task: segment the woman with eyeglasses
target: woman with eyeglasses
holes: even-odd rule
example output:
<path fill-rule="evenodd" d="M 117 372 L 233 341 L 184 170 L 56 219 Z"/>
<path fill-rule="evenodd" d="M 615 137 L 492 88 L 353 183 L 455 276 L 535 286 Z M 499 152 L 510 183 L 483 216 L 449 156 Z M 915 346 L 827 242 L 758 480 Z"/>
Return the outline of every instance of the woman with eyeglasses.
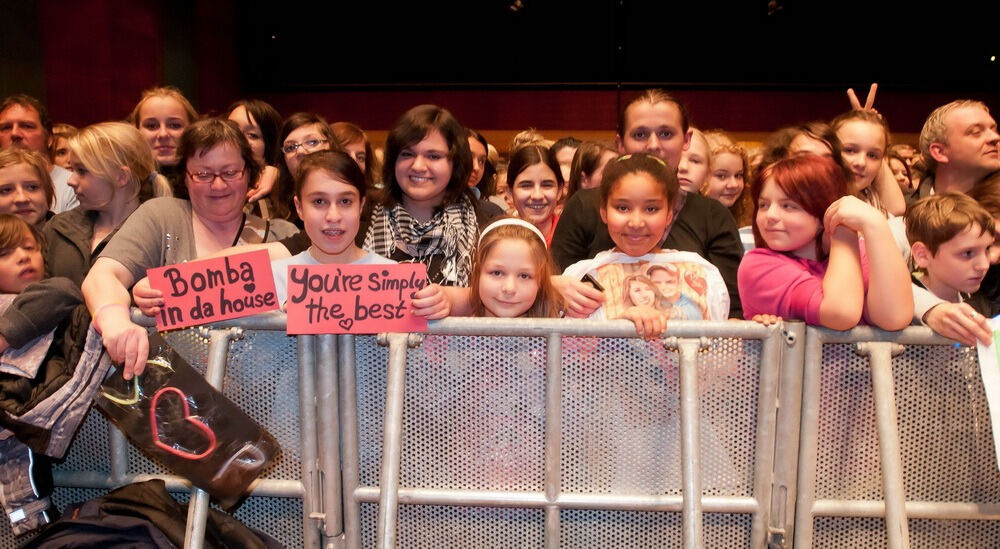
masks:
<path fill-rule="evenodd" d="M 145 202 L 128 218 L 97 259 L 83 283 L 83 292 L 95 323 L 113 360 L 125 363 L 124 375 L 128 378 L 142 370 L 145 364 L 136 364 L 139 346 L 145 349 L 147 342 L 145 329 L 133 324 L 129 317 L 129 288 L 146 275 L 147 269 L 181 262 L 207 256 L 232 246 L 273 241 L 290 236 L 297 231 L 292 224 L 282 220 L 266 220 L 243 213 L 248 181 L 256 181 L 261 168 L 254 160 L 250 145 L 238 126 L 230 120 L 208 119 L 190 125 L 180 138 L 178 152 L 180 172 L 184 174 L 190 201 L 171 198 L 158 198 Z"/>
<path fill-rule="evenodd" d="M 332 130 L 323 117 L 315 113 L 301 112 L 291 115 L 282 126 L 278 138 L 279 148 L 278 163 L 279 175 L 277 184 L 268 198 L 273 211 L 272 217 L 291 221 L 297 225 L 301 224 L 292 205 L 292 198 L 294 183 L 294 173 L 303 158 L 309 153 L 322 150 L 342 150 Z"/>

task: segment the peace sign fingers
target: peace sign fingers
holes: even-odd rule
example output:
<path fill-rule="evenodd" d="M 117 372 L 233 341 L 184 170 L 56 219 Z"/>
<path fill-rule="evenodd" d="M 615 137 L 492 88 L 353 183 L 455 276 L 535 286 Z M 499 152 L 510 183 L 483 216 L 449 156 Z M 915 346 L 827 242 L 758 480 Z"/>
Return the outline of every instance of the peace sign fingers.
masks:
<path fill-rule="evenodd" d="M 873 107 L 877 90 L 877 83 L 872 83 L 863 108 L 853 88 L 849 88 L 847 91 L 848 98 L 850 102 L 852 110 L 858 110 L 873 111 L 877 112 Z"/>

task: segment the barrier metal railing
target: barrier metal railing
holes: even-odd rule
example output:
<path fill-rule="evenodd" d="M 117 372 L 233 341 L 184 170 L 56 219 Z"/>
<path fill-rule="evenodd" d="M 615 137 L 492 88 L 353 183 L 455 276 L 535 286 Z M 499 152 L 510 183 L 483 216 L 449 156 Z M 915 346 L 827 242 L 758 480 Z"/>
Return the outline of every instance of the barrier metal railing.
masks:
<path fill-rule="evenodd" d="M 385 334 L 378 336 L 285 336 L 283 314 L 274 313 L 168 334 L 168 341 L 236 402 L 278 439 L 283 451 L 276 467 L 255 483 L 236 517 L 294 547 L 495 546 L 677 546 L 824 547 L 993 546 L 1000 537 L 1000 480 L 975 349 L 958 347 L 920 327 L 889 334 L 865 327 L 839 333 L 788 322 L 771 328 L 748 322 L 671 323 L 670 337 L 655 343 L 635 339 L 632 323 L 555 320 L 449 319 L 431 324 L 428 334 Z M 78 500 L 129 482 L 164 477 L 171 492 L 192 492 L 186 547 L 201 547 L 208 499 L 133 448 L 98 412 L 89 416 L 65 462 L 55 471 L 57 504 Z"/>
<path fill-rule="evenodd" d="M 346 547 L 453 544 L 457 538 L 471 546 L 500 544 L 523 546 L 680 546 L 762 546 L 780 538 L 792 521 L 789 502 L 774 503 L 775 487 L 782 498 L 791 498 L 790 475 L 775 476 L 775 463 L 793 463 L 795 445 L 781 445 L 793 455 L 776 456 L 776 432 L 797 434 L 798 413 L 793 401 L 779 405 L 780 384 L 797 388 L 795 352 L 782 356 L 801 335 L 801 325 L 790 325 L 789 331 L 748 322 L 672 323 L 668 339 L 650 343 L 636 339 L 632 323 L 514 319 L 449 319 L 431 325 L 429 335 L 385 334 L 377 338 L 388 350 L 376 348 L 374 338 L 355 338 L 356 379 L 345 369 L 340 369 L 344 459 L 344 530 Z"/>
<path fill-rule="evenodd" d="M 275 464 L 251 485 L 248 498 L 234 514 L 238 519 L 275 537 L 290 547 L 319 547 L 318 530 L 303 526 L 317 521 L 309 516 L 321 510 L 321 503 L 310 488 L 319 475 L 310 465 L 316 461 L 316 422 L 311 419 L 316 410 L 311 395 L 314 364 L 308 354 L 297 351 L 296 338 L 285 335 L 285 316 L 275 313 L 164 334 L 167 341 L 214 385 L 275 436 L 282 449 Z M 199 548 L 203 546 L 209 503 L 208 496 L 132 446 L 121 432 L 107 421 L 97 410 L 91 410 L 64 462 L 52 472 L 57 488 L 54 499 L 60 505 L 89 498 L 125 484 L 157 478 L 165 479 L 168 491 L 188 495 L 190 502 L 184 547 Z M 135 315 L 134 320 L 149 326 L 149 320 Z"/>
<path fill-rule="evenodd" d="M 809 327 L 806 340 L 794 547 L 886 546 L 892 548 L 921 547 L 994 547 L 1000 537 L 1000 483 L 987 406 L 975 348 L 963 347 L 933 334 L 928 328 L 913 327 L 890 334 L 862 326 L 846 333 Z"/>

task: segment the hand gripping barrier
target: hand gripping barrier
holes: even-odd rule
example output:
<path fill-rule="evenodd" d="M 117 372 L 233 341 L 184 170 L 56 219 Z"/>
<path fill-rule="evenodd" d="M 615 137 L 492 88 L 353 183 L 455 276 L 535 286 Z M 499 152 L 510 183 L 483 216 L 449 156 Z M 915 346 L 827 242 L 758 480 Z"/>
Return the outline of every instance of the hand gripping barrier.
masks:
<path fill-rule="evenodd" d="M 631 323 L 558 320 L 449 319 L 431 324 L 428 334 L 383 334 L 379 336 L 285 336 L 283 314 L 274 313 L 168 334 L 168 341 L 278 439 L 282 446 L 280 461 L 257 482 L 235 517 L 292 547 L 872 547 L 993 547 L 1000 538 L 1000 484 L 987 409 L 974 349 L 954 346 L 921 327 L 890 334 L 867 328 L 838 333 L 789 322 L 772 328 L 749 322 L 673 322 L 668 339 L 652 344 L 635 338 Z M 65 462 L 55 470 L 57 505 L 85 499 L 127 482 L 165 477 L 170 491 L 191 494 L 186 547 L 202 547 L 208 498 L 130 446 L 96 411 L 88 417 Z M 1 546 L 24 543 L 2 530 Z"/>

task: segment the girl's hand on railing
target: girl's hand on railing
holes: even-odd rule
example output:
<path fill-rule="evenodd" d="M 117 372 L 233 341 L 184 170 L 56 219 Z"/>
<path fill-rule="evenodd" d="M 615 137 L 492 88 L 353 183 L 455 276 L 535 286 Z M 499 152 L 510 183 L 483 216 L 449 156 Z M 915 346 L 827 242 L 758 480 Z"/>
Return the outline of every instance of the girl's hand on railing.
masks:
<path fill-rule="evenodd" d="M 656 309 L 647 305 L 640 306 L 631 306 L 624 311 L 621 317 L 632 321 L 636 327 L 637 334 L 645 339 L 650 340 L 660 337 L 666 329 L 668 321 L 666 314 L 662 311 Z"/>
<path fill-rule="evenodd" d="M 776 324 L 781 321 L 781 317 L 776 315 L 768 314 L 758 314 L 753 316 L 751 320 L 763 324 L 764 326 L 768 326 Z"/>

